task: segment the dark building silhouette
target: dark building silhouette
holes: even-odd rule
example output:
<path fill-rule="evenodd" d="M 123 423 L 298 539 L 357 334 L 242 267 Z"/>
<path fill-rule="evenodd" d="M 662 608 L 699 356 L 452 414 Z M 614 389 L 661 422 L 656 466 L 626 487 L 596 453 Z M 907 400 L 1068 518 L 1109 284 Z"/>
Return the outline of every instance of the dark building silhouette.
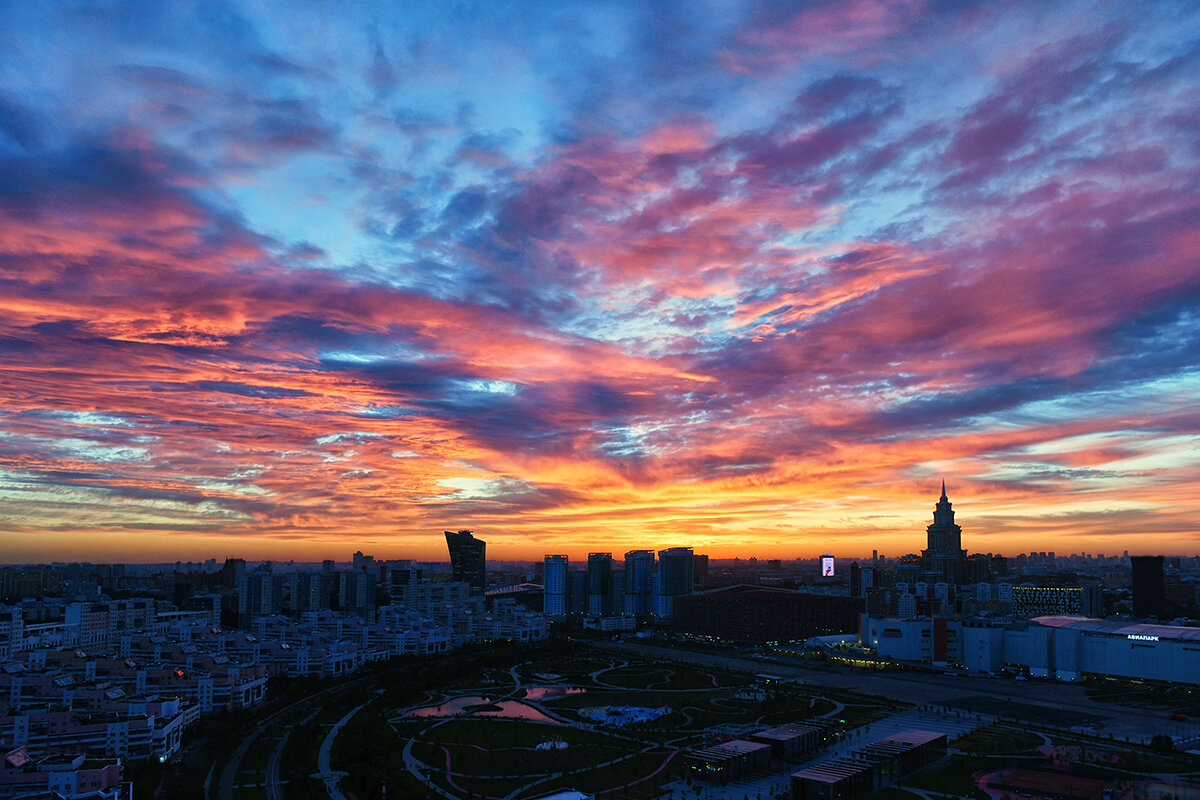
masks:
<path fill-rule="evenodd" d="M 587 565 L 588 596 L 587 605 L 587 614 L 592 615 L 603 615 L 612 613 L 613 609 L 611 600 L 612 592 L 612 565 L 613 561 L 611 553 L 589 553 Z"/>
<path fill-rule="evenodd" d="M 941 495 L 933 514 L 934 522 L 927 527 L 927 548 L 921 552 L 922 568 L 926 577 L 952 584 L 962 584 L 966 577 L 966 550 L 961 547 L 961 527 L 954 523 L 954 512 L 946 494 L 945 485 L 943 480 Z"/>
<path fill-rule="evenodd" d="M 623 593 L 623 610 L 626 615 L 645 615 L 652 610 L 652 591 L 656 565 L 654 551 L 638 550 L 625 553 L 623 578 L 624 582 Z"/>
<path fill-rule="evenodd" d="M 588 574 L 585 570 L 568 571 L 567 578 L 567 614 L 582 615 L 587 612 Z"/>
<path fill-rule="evenodd" d="M 1132 570 L 1132 608 L 1134 617 L 1160 617 L 1164 615 L 1165 590 L 1164 569 L 1164 556 L 1134 556 L 1130 558 Z"/>
<path fill-rule="evenodd" d="M 471 594 L 480 595 L 484 590 L 486 574 L 486 564 L 485 555 L 486 543 L 482 540 L 474 538 L 472 530 L 461 530 L 456 532 L 444 531 L 446 539 L 454 580 L 469 583 Z"/>
<path fill-rule="evenodd" d="M 675 598 L 673 627 L 677 632 L 712 637 L 727 641 L 754 643 L 787 642 L 801 640 L 814 636 L 856 632 L 858 628 L 858 614 L 863 608 L 862 598 L 806 593 L 789 590 L 745 585 L 739 585 Z"/>
<path fill-rule="evenodd" d="M 691 547 L 674 547 L 658 552 L 659 565 L 659 594 L 663 596 L 685 595 L 693 591 L 694 579 L 694 554 Z"/>

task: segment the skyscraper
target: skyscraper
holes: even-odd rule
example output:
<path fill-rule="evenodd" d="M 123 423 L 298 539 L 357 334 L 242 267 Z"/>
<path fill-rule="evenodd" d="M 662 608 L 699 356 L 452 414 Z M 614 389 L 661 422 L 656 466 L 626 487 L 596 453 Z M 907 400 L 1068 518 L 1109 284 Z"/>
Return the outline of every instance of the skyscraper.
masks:
<path fill-rule="evenodd" d="M 693 551 L 691 547 L 676 547 L 660 551 L 656 585 L 654 614 L 661 619 L 669 619 L 673 614 L 673 597 L 689 594 L 693 591 L 694 575 Z"/>
<path fill-rule="evenodd" d="M 648 550 L 638 550 L 625 553 L 624 590 L 624 613 L 628 615 L 646 614 L 651 611 L 650 599 L 655 563 L 655 552 Z"/>
<path fill-rule="evenodd" d="M 569 560 L 567 555 L 545 555 L 544 560 L 544 570 L 543 574 L 544 590 L 544 613 L 549 616 L 564 616 L 567 612 L 567 599 Z"/>
<path fill-rule="evenodd" d="M 927 527 L 927 549 L 922 551 L 922 568 L 925 573 L 938 573 L 939 579 L 951 584 L 961 584 L 965 578 L 965 566 L 966 550 L 961 547 L 961 527 L 954 523 L 954 512 L 946 494 L 945 485 L 943 480 L 941 495 L 933 513 L 934 522 Z"/>
<path fill-rule="evenodd" d="M 469 583 L 471 594 L 479 595 L 483 593 L 486 577 L 485 542 L 479 539 L 475 539 L 471 530 L 460 530 L 456 532 L 444 531 L 454 580 Z"/>
<path fill-rule="evenodd" d="M 611 606 L 609 600 L 611 593 L 612 558 L 611 553 L 589 553 L 587 567 L 588 596 L 587 605 L 587 614 L 596 616 L 611 613 Z"/>
<path fill-rule="evenodd" d="M 1134 556 L 1130 558 L 1132 577 L 1132 609 L 1134 617 L 1160 617 L 1164 615 L 1165 591 L 1164 568 L 1164 556 Z"/>

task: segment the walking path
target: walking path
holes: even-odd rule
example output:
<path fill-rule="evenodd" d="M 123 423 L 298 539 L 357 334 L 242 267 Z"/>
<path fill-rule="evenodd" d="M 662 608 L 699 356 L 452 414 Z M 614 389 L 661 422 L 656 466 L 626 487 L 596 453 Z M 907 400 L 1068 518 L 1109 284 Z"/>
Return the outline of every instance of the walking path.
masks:
<path fill-rule="evenodd" d="M 331 753 L 334 741 L 338 733 L 366 703 L 362 703 L 349 711 L 332 727 L 323 740 L 318 755 L 318 775 L 324 782 L 327 790 L 332 800 L 347 800 L 337 784 L 344 773 L 334 773 L 331 768 Z"/>

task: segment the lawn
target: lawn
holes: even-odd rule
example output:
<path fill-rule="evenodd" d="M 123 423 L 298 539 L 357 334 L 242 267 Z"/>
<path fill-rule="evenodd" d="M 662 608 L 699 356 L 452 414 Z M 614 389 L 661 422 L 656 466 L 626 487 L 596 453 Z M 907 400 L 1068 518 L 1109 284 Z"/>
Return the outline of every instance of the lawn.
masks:
<path fill-rule="evenodd" d="M 868 800 L 920 800 L 920 795 L 893 786 L 879 790 L 866 796 Z"/>
<path fill-rule="evenodd" d="M 641 743 L 572 728 L 493 720 L 452 720 L 416 735 L 412 755 L 433 769 L 444 771 L 448 759 L 452 772 L 470 772 L 473 776 L 489 779 L 514 779 L 518 785 L 537 776 L 584 769 L 598 763 L 621 758 L 643 747 Z M 562 741 L 568 746 L 564 749 L 537 750 L 537 745 Z"/>
<path fill-rule="evenodd" d="M 1034 754 L 1043 743 L 1043 739 L 1040 735 L 999 725 L 992 725 L 978 729 L 955 740 L 950 744 L 955 748 L 971 754 L 984 755 Z"/>
<path fill-rule="evenodd" d="M 906 786 L 968 798 L 978 798 L 982 800 L 988 800 L 988 795 L 975 786 L 974 775 L 982 771 L 990 771 L 996 769 L 997 765 L 994 759 L 959 755 L 952 755 L 948 758 L 932 766 L 911 775 L 900 782 Z"/>

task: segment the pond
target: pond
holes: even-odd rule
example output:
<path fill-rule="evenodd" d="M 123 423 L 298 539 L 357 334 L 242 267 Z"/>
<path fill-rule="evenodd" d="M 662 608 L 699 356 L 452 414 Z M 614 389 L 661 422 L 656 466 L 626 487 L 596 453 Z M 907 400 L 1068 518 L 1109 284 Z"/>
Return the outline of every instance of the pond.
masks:
<path fill-rule="evenodd" d="M 520 701 L 506 700 L 491 702 L 488 698 L 480 696 L 462 696 L 447 701 L 441 704 L 416 708 L 409 712 L 408 716 L 423 717 L 442 717 L 468 713 L 477 716 L 485 716 L 522 719 L 529 721 L 551 724 L 562 724 L 529 705 Z M 490 707 L 472 712 L 467 711 L 468 707 L 485 705 Z"/>

